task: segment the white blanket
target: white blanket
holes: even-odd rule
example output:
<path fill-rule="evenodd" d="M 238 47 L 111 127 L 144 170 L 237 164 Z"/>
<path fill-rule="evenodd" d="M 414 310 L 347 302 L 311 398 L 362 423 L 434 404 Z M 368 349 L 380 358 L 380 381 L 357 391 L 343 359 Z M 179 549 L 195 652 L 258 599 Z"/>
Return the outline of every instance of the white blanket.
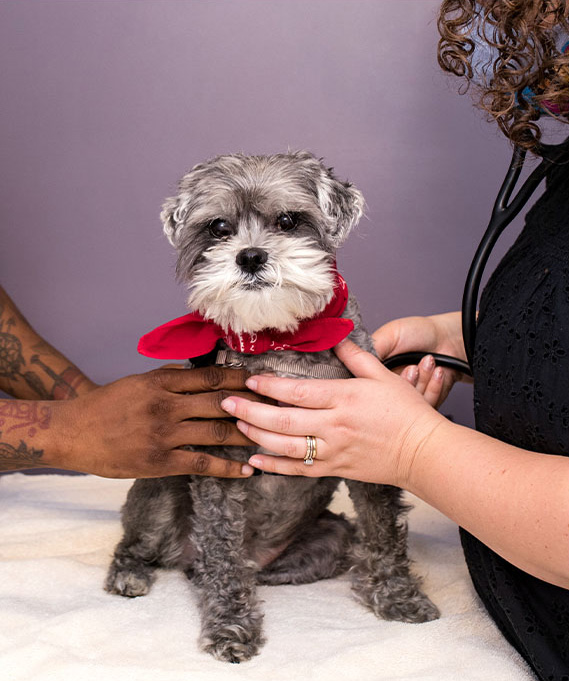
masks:
<path fill-rule="evenodd" d="M 522 659 L 506 643 L 481 608 L 468 576 L 455 525 L 419 500 L 411 499 L 416 508 L 410 513 L 410 552 L 427 592 L 442 612 L 440 621 L 415 625 L 381 621 L 353 600 L 347 577 L 301 586 L 262 587 L 267 643 L 258 657 L 240 665 L 221 663 L 199 651 L 196 643 L 199 627 L 192 584 L 180 573 L 162 571 L 148 596 L 131 600 L 108 594 L 101 588 L 114 547 L 121 535 L 119 511 L 131 482 L 85 477 L 12 475 L 0 477 L 0 680 L 7 681 L 216 681 L 246 679 L 250 681 L 388 680 L 455 681 L 521 681 L 533 679 Z M 334 499 L 335 510 L 351 510 L 345 489 Z"/>

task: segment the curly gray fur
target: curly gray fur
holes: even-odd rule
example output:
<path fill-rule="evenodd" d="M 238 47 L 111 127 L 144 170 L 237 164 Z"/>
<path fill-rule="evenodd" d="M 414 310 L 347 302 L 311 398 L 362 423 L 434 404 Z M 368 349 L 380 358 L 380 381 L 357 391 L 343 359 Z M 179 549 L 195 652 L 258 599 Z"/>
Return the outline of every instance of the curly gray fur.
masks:
<path fill-rule="evenodd" d="M 350 568 L 355 596 L 379 617 L 410 622 L 424 622 L 438 617 L 437 609 L 420 589 L 420 580 L 411 573 L 407 550 L 406 506 L 401 502 L 401 489 L 346 480 L 356 513 L 355 524 L 327 509 L 340 480 L 333 478 L 312 478 L 263 475 L 244 480 L 184 476 L 135 481 L 122 511 L 124 535 L 117 547 L 104 587 L 110 592 L 133 598 L 148 593 L 159 567 L 183 570 L 196 586 L 202 623 L 200 647 L 224 662 L 243 662 L 258 653 L 264 641 L 262 611 L 256 591 L 257 584 L 299 584 L 334 577 Z M 179 195 L 166 201 L 162 215 L 167 235 L 179 251 L 178 274 L 191 285 L 204 269 L 204 250 L 214 259 L 218 248 L 228 249 L 228 243 L 218 244 L 208 231 L 207 224 L 223 216 L 235 223 L 233 239 L 246 246 L 248 227 L 262 247 L 277 244 L 278 262 L 271 264 L 288 287 L 307 284 L 289 261 L 300 232 L 304 258 L 320 267 L 323 253 L 330 267 L 334 253 L 362 212 L 363 197 L 351 184 L 341 182 L 311 154 L 300 152 L 266 157 L 225 156 L 195 167 L 181 182 Z M 350 295 L 344 316 L 355 321 L 351 339 L 366 351 L 373 352 L 373 343 L 362 322 L 356 299 Z M 315 353 L 278 352 L 307 369 L 298 375 L 310 376 L 311 363 L 340 364 L 332 350 Z M 276 234 L 273 226 L 276 213 L 302 211 L 302 219 L 295 234 Z M 246 462 L 255 447 L 209 447 L 211 454 Z M 267 371 L 266 355 L 242 355 L 243 364 L 252 374 Z M 228 260 L 235 271 L 233 287 L 239 287 L 245 278 Z M 270 274 L 264 273 L 263 287 L 269 287 Z M 327 282 L 325 268 L 318 276 Z M 246 282 L 250 290 L 251 276 L 247 275 Z"/>

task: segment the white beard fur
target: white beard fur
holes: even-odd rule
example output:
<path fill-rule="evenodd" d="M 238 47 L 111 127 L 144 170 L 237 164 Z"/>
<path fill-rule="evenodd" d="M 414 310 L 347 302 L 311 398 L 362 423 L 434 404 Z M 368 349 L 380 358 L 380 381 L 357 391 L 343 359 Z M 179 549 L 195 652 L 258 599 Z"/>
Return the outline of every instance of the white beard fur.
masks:
<path fill-rule="evenodd" d="M 265 329 L 291 332 L 297 328 L 301 320 L 313 317 L 322 311 L 332 298 L 335 280 L 330 257 L 306 238 L 289 238 L 278 235 L 266 235 L 253 244 L 249 233 L 247 243 L 237 237 L 213 246 L 204 253 L 205 262 L 193 272 L 188 303 L 190 307 L 220 326 L 226 331 L 230 328 L 237 333 L 255 333 Z M 264 248 L 269 254 L 268 261 L 256 275 L 252 276 L 242 272 L 235 260 L 237 253 L 244 248 L 253 246 Z M 252 283 L 263 284 L 256 288 L 251 288 Z"/>

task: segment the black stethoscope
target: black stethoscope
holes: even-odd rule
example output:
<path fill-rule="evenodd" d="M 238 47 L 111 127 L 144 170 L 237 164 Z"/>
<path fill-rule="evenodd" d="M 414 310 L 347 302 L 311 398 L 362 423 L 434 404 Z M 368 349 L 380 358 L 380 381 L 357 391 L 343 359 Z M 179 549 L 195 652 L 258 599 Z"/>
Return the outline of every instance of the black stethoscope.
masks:
<path fill-rule="evenodd" d="M 540 145 L 540 155 L 544 158 L 526 180 L 515 196 L 511 198 L 523 166 L 526 154 L 525 150 L 516 145 L 509 168 L 496 199 L 488 226 L 472 261 L 465 284 L 462 301 L 462 330 L 467 362 L 451 356 L 436 353 L 410 352 L 393 356 L 383 361 L 384 365 L 390 369 L 405 365 L 417 364 L 426 354 L 432 354 L 437 365 L 453 369 L 472 377 L 472 366 L 476 332 L 476 317 L 480 284 L 484 270 L 491 252 L 501 234 L 520 212 L 547 174 L 552 165 L 556 164 L 567 154 L 569 139 L 558 145 Z"/>

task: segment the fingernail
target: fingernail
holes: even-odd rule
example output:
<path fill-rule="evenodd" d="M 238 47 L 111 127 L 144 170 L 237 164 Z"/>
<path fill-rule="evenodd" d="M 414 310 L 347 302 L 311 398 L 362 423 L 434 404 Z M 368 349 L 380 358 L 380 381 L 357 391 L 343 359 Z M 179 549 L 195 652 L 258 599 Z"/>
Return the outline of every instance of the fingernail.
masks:
<path fill-rule="evenodd" d="M 252 466 L 256 468 L 261 468 L 262 466 L 262 460 L 256 456 L 252 456 L 248 461 L 248 463 Z"/>
<path fill-rule="evenodd" d="M 251 377 L 247 379 L 245 383 L 246 383 L 247 387 L 254 391 L 255 390 L 256 390 L 258 386 L 258 382 L 255 377 Z"/>
<path fill-rule="evenodd" d="M 247 434 L 249 430 L 249 425 L 246 423 L 242 421 L 237 421 L 236 425 L 239 430 L 244 434 L 247 435 Z"/>
<path fill-rule="evenodd" d="M 435 361 L 432 355 L 427 355 L 421 359 L 420 363 L 425 370 L 430 371 L 434 368 L 435 364 Z"/>
<path fill-rule="evenodd" d="M 242 475 L 244 475 L 249 476 L 254 475 L 257 473 L 257 469 L 254 469 L 253 467 L 248 464 L 244 464 L 243 466 L 242 464 L 241 471 Z"/>
<path fill-rule="evenodd" d="M 444 372 L 442 367 L 437 367 L 434 372 L 433 374 L 433 378 L 438 381 L 442 381 L 444 374 Z"/>
<path fill-rule="evenodd" d="M 418 381 L 419 375 L 419 368 L 416 366 L 412 366 L 407 369 L 407 380 L 414 386 L 416 386 Z"/>
<path fill-rule="evenodd" d="M 234 414 L 236 410 L 236 405 L 235 401 L 231 398 L 226 398 L 226 399 L 222 401 L 220 405 L 222 409 L 226 411 L 231 414 Z"/>

